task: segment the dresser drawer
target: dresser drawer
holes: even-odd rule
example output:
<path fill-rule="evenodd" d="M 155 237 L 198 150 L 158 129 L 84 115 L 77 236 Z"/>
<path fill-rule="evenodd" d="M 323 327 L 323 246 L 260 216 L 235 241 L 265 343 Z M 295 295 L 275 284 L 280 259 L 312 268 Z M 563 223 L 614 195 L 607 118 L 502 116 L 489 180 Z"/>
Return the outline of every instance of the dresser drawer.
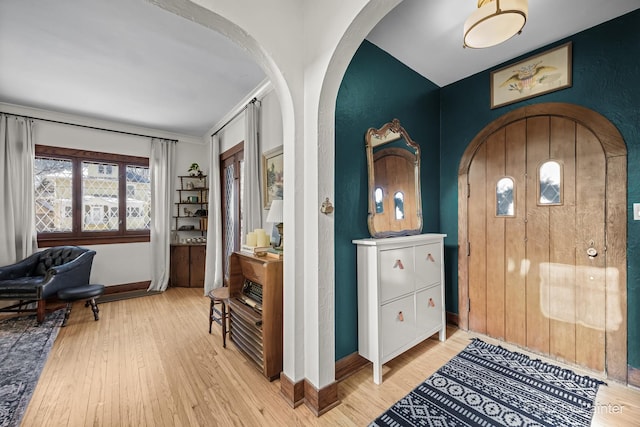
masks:
<path fill-rule="evenodd" d="M 441 287 L 438 283 L 438 285 L 422 290 L 416 293 L 416 322 L 417 334 L 419 335 L 435 328 L 441 328 L 442 326 L 443 301 Z"/>
<path fill-rule="evenodd" d="M 416 335 L 415 320 L 414 294 L 408 296 L 381 306 L 380 316 L 380 320 L 382 347 L 382 358 L 388 355 L 413 341 Z"/>
<path fill-rule="evenodd" d="M 385 302 L 414 291 L 414 270 L 413 247 L 396 249 L 381 250 L 379 254 L 379 269 L 380 279 L 379 283 L 380 295 L 380 301 Z"/>
<path fill-rule="evenodd" d="M 433 284 L 441 282 L 442 261 L 441 258 L 441 245 L 438 243 L 432 243 L 430 244 L 415 246 L 415 281 L 416 289 L 423 288 Z"/>

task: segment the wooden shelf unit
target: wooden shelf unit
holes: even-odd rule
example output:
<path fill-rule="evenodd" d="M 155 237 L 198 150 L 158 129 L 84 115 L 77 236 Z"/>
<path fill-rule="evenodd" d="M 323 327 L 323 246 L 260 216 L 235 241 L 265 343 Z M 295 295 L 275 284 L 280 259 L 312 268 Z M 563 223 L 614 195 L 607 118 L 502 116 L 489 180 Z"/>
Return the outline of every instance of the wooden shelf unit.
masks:
<path fill-rule="evenodd" d="M 230 256 L 229 279 L 230 294 L 229 309 L 230 317 L 229 322 L 230 338 L 255 364 L 265 377 L 271 381 L 278 378 L 282 370 L 283 338 L 283 315 L 282 308 L 283 264 L 282 260 L 256 257 L 248 254 L 235 252 Z M 245 279 L 252 281 L 262 287 L 262 312 L 257 311 L 238 300 L 237 296 L 241 295 Z"/>
<path fill-rule="evenodd" d="M 178 232 L 195 234 L 202 236 L 206 235 L 208 227 L 208 216 L 194 216 L 193 214 L 198 210 L 208 210 L 208 196 L 207 175 L 201 177 L 185 176 L 179 176 L 180 182 L 180 188 L 176 190 L 178 194 L 179 202 L 175 202 L 176 208 L 176 215 L 173 216 L 175 223 L 174 229 Z M 180 230 L 180 226 L 187 226 L 192 225 L 194 228 L 190 230 Z M 184 209 L 192 212 L 191 215 L 186 215 Z M 189 197 L 196 197 L 198 201 L 191 201 Z"/>

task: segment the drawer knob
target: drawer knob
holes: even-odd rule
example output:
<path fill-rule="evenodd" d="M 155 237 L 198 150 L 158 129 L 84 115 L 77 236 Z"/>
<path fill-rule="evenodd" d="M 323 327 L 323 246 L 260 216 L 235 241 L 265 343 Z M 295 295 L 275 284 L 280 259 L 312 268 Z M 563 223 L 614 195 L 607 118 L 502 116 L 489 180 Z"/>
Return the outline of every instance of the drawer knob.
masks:
<path fill-rule="evenodd" d="M 435 307 L 435 303 L 433 299 L 434 298 L 429 298 L 428 305 L 428 307 Z"/>
<path fill-rule="evenodd" d="M 426 258 L 428 261 L 435 262 L 435 260 L 431 253 L 428 253 Z"/>
<path fill-rule="evenodd" d="M 404 267 L 402 261 L 399 259 L 397 259 L 394 264 L 393 267 L 394 268 L 399 268 L 400 270 L 404 269 Z"/>
<path fill-rule="evenodd" d="M 399 321 L 403 322 L 404 320 L 403 312 L 401 311 L 399 312 L 397 317 Z"/>

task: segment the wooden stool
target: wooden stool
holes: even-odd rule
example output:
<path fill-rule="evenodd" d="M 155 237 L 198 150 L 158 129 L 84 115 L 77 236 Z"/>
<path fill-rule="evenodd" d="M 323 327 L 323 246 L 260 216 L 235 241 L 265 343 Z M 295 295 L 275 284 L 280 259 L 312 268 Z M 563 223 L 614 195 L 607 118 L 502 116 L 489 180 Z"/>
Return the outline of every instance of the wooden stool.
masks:
<path fill-rule="evenodd" d="M 94 316 L 95 321 L 99 321 L 99 315 L 98 317 L 99 310 L 95 301 L 95 298 L 103 294 L 105 285 L 89 284 L 87 285 L 79 286 L 63 289 L 57 292 L 57 297 L 61 300 L 67 302 L 67 306 L 62 326 L 66 326 L 71 310 L 73 302 L 79 300 L 86 300 L 85 307 L 91 306 Z"/>
<path fill-rule="evenodd" d="M 226 348 L 227 323 L 228 319 L 227 304 L 230 296 L 228 287 L 221 287 L 214 289 L 207 294 L 210 299 L 209 332 L 210 334 L 212 330 L 212 323 L 215 322 L 221 325 L 222 329 L 223 344 L 223 348 Z M 220 308 L 216 307 L 220 304 Z"/>

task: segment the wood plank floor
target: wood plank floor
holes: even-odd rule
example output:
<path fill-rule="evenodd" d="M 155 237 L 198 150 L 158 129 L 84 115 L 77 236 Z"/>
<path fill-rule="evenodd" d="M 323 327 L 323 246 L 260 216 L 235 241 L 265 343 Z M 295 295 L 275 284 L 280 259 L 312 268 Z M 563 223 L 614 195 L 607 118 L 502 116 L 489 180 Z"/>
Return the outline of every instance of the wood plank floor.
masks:
<path fill-rule="evenodd" d="M 215 325 L 213 333 L 208 335 L 208 299 L 202 296 L 202 289 L 171 288 L 164 294 L 100 304 L 100 321 L 94 322 L 91 310 L 80 303 L 75 304 L 67 327 L 62 328 L 47 362 L 23 420 L 22 426 L 354 426 L 365 426 L 465 347 L 472 335 L 450 327 L 446 343 L 430 339 L 385 365 L 383 384 L 377 386 L 372 381 L 372 366 L 367 366 L 339 384 L 340 405 L 317 419 L 304 404 L 293 410 L 281 397 L 279 381 L 268 382 L 231 342 L 223 349 L 219 326 Z M 640 416 L 640 392 L 611 382 L 599 390 L 593 426 L 636 426 Z"/>

